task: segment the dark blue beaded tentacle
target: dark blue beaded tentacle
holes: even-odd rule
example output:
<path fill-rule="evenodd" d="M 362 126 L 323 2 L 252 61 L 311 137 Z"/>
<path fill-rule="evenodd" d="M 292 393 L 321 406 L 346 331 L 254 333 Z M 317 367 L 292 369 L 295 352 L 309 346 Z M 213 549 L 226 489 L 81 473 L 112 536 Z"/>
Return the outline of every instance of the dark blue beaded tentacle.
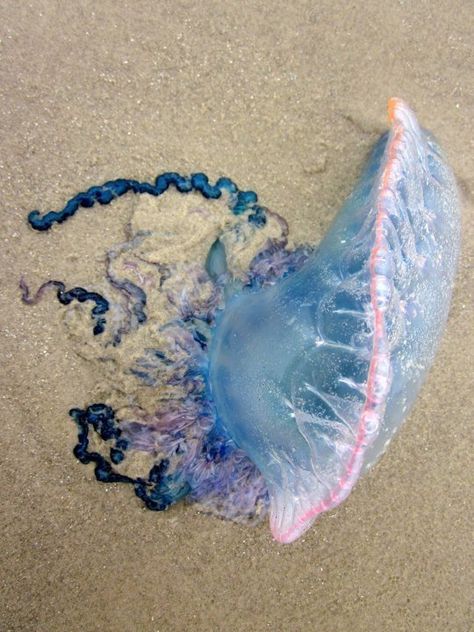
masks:
<path fill-rule="evenodd" d="M 159 196 L 173 186 L 181 193 L 198 192 L 208 199 L 216 199 L 221 197 L 223 191 L 227 191 L 231 195 L 230 208 L 235 215 L 239 215 L 248 210 L 252 211 L 249 216 L 248 221 L 262 227 L 266 221 L 264 209 L 257 204 L 258 197 L 254 191 L 241 191 L 231 179 L 224 177 L 219 178 L 214 185 L 210 184 L 208 176 L 203 173 L 195 173 L 190 176 L 183 176 L 175 172 L 165 172 L 157 177 L 154 184 L 130 179 L 119 179 L 108 181 L 101 185 L 92 187 L 87 190 L 76 195 L 69 200 L 61 211 L 51 211 L 41 216 L 38 210 L 31 211 L 28 216 L 28 221 L 33 229 L 40 231 L 48 231 L 54 223 L 62 223 L 74 216 L 80 207 L 89 208 L 95 204 L 106 205 L 115 199 L 129 192 Z"/>
<path fill-rule="evenodd" d="M 191 491 L 189 486 L 185 481 L 181 481 L 176 475 L 168 474 L 169 460 L 163 459 L 151 468 L 146 478 L 139 477 L 134 478 L 118 473 L 113 466 L 121 463 L 124 459 L 128 444 L 127 440 L 121 437 L 122 433 L 112 408 L 102 403 L 96 403 L 84 409 L 73 408 L 69 412 L 78 429 L 78 442 L 73 451 L 77 459 L 84 464 L 95 463 L 94 473 L 98 481 L 108 483 L 124 483 L 133 485 L 136 496 L 142 500 L 148 509 L 156 511 L 163 511 L 186 495 Z M 113 445 L 110 449 L 110 459 L 95 451 L 89 450 L 89 433 L 91 427 L 103 441 L 113 441 Z"/>
<path fill-rule="evenodd" d="M 96 335 L 100 334 L 104 331 L 106 322 L 104 315 L 109 309 L 109 301 L 97 292 L 89 291 L 81 287 L 75 287 L 69 290 L 65 290 L 65 285 L 62 281 L 52 280 L 48 281 L 41 286 L 33 297 L 30 297 L 28 287 L 22 278 L 20 281 L 20 288 L 22 291 L 22 301 L 28 304 L 35 304 L 41 297 L 44 291 L 51 287 L 57 288 L 57 297 L 59 302 L 64 305 L 69 305 L 74 299 L 81 303 L 88 301 L 94 302 L 95 304 L 91 311 L 91 316 L 95 323 L 93 329 L 93 334 Z"/>

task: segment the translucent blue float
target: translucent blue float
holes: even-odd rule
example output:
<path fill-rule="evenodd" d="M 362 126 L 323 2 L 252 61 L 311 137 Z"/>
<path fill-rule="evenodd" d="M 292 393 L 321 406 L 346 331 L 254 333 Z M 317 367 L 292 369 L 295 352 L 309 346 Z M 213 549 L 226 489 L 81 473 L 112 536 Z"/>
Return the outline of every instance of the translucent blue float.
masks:
<path fill-rule="evenodd" d="M 222 177 L 213 186 L 202 173 L 189 178 L 168 172 L 151 184 L 128 180 L 111 181 L 73 197 L 61 212 L 29 213 L 30 226 L 42 231 L 73 216 L 80 208 L 109 203 L 128 192 L 158 197 L 170 189 L 210 200 L 224 199 L 230 217 L 203 238 L 210 240 L 206 257 L 170 264 L 159 260 L 159 239 L 170 232 L 146 224 L 150 215 L 138 213 L 130 228 L 127 241 L 107 253 L 104 288 L 66 290 L 63 282 L 47 281 L 32 299 L 24 281 L 21 285 L 25 302 L 35 302 L 50 285 L 56 288 L 59 301 L 75 310 L 78 303 L 93 301 L 90 355 L 111 368 L 107 384 L 122 395 L 104 397 L 103 401 L 69 411 L 78 428 L 78 444 L 73 452 L 84 463 L 93 463 L 99 481 L 129 483 L 148 508 L 161 511 L 183 497 L 218 515 L 243 522 L 257 522 L 269 509 L 271 530 L 276 540 L 289 543 L 299 537 L 321 513 L 334 508 L 346 498 L 361 475 L 378 459 L 407 415 L 429 367 L 446 322 L 459 248 L 460 218 L 454 178 L 432 136 L 419 127 L 414 114 L 401 99 L 389 101 L 390 131 L 377 142 L 360 181 L 320 245 L 287 250 L 287 223 L 258 203 L 256 193 L 240 191 L 232 181 Z M 201 222 L 210 212 L 197 208 Z"/>

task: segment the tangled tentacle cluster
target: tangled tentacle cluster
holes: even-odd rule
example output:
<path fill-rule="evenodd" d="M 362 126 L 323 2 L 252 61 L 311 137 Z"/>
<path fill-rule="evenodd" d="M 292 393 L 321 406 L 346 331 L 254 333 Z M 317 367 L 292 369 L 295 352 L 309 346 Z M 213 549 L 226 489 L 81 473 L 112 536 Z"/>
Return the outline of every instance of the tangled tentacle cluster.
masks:
<path fill-rule="evenodd" d="M 237 521 L 254 522 L 266 514 L 269 494 L 260 472 L 219 425 L 208 386 L 208 350 L 216 318 L 225 301 L 226 294 L 244 287 L 261 287 L 300 267 L 309 254 L 309 248 L 299 248 L 291 252 L 286 249 L 288 228 L 284 220 L 257 203 L 257 195 L 251 191 L 241 191 L 229 178 L 219 178 L 213 186 L 204 174 L 197 173 L 187 177 L 174 173 L 163 173 L 151 184 L 119 179 L 94 187 L 71 198 L 60 212 L 51 211 L 42 216 L 36 211 L 29 213 L 28 220 L 34 230 L 44 231 L 71 218 L 81 208 L 107 204 L 129 192 L 158 197 L 171 188 L 183 194 L 198 193 L 205 200 L 223 200 L 234 220 L 221 219 L 209 244 L 208 253 L 201 262 L 174 263 L 160 261 L 160 230 L 138 222 L 127 241 L 112 248 L 106 255 L 105 277 L 108 299 L 98 291 L 75 287 L 67 291 L 62 281 L 46 281 L 31 298 L 25 281 L 20 282 L 24 303 L 35 304 L 49 287 L 57 289 L 57 298 L 62 305 L 92 301 L 94 345 L 84 329 L 80 329 L 78 353 L 90 348 L 90 357 L 110 367 L 105 386 L 106 401 L 71 410 L 70 414 L 78 429 L 78 441 L 73 453 L 84 464 L 93 463 L 96 479 L 102 482 L 129 484 L 148 509 L 161 511 L 184 497 L 206 510 Z M 209 221 L 209 211 L 199 208 L 191 210 L 201 223 Z M 259 231 L 266 227 L 269 235 L 258 237 Z M 161 320 L 156 317 L 160 310 L 166 314 Z"/>

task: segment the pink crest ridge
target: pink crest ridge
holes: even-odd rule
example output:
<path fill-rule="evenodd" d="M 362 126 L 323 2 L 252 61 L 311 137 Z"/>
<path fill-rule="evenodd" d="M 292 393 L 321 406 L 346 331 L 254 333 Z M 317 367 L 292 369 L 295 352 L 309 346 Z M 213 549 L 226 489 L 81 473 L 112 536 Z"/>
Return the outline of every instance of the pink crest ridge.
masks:
<path fill-rule="evenodd" d="M 347 498 L 358 479 L 364 462 L 364 454 L 375 438 L 384 416 L 387 399 L 391 385 L 390 347 L 387 334 L 386 309 L 390 301 L 392 286 L 383 271 L 389 251 L 384 224 L 388 218 L 388 207 L 394 204 L 396 195 L 394 191 L 400 171 L 400 163 L 414 136 L 419 140 L 421 132 L 414 113 L 402 99 L 392 97 L 388 103 L 388 115 L 392 126 L 384 154 L 384 165 L 379 176 L 380 182 L 374 203 L 376 210 L 374 233 L 374 243 L 369 256 L 370 284 L 370 299 L 373 322 L 373 342 L 368 374 L 366 399 L 358 422 L 356 439 L 343 474 L 330 494 L 317 504 L 301 515 L 296 517 L 291 527 L 283 531 L 279 529 L 272 511 L 270 518 L 270 526 L 274 539 L 282 543 L 291 543 L 305 532 L 319 515 L 336 507 Z"/>

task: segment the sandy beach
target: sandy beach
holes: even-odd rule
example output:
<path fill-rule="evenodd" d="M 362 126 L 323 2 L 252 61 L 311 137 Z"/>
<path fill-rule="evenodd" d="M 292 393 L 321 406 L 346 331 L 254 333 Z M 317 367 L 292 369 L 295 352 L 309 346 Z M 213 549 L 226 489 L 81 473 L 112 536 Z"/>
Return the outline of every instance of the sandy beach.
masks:
<path fill-rule="evenodd" d="M 1 481 L 0 630 L 7 632 L 74 632 L 112 629 L 120 632 L 223 631 L 468 632 L 474 624 L 473 597 L 472 490 L 474 170 L 474 7 L 470 1 L 370 2 L 191 1 L 65 2 L 37 0 L 27 3 L 4 3 L 0 8 L 0 98 L 1 278 L 0 333 L 2 414 L 0 440 Z M 24 277 L 33 289 L 52 277 L 80 287 L 101 278 L 104 252 L 123 239 L 123 226 L 130 218 L 130 200 L 82 211 L 68 223 L 44 233 L 34 232 L 25 221 L 29 210 L 59 210 L 71 196 L 95 184 L 120 177 L 151 181 L 162 171 L 205 172 L 212 178 L 229 175 L 243 189 L 257 190 L 261 203 L 288 219 L 292 243 L 318 243 L 360 174 L 369 150 L 388 125 L 386 105 L 392 95 L 405 99 L 439 140 L 458 180 L 462 209 L 462 252 L 448 325 L 434 365 L 409 418 L 383 458 L 340 507 L 326 514 L 294 545 L 274 543 L 267 522 L 252 528 L 217 519 L 180 504 L 163 513 L 148 512 L 127 488 L 96 483 L 91 466 L 84 467 L 71 455 L 77 433 L 66 412 L 72 407 L 86 405 L 101 376 L 100 367 L 78 356 L 62 323 L 62 306 L 50 295 L 34 307 L 22 304 L 18 282 Z"/>

